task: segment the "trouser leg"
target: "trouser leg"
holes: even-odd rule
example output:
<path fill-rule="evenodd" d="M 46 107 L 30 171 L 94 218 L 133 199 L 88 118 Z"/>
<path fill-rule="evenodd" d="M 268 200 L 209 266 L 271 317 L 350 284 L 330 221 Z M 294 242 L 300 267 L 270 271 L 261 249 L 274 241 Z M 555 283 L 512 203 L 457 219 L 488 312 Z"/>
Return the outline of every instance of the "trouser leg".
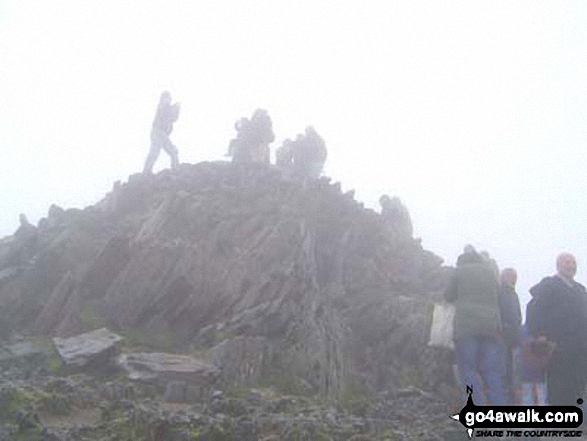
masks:
<path fill-rule="evenodd" d="M 144 165 L 143 174 L 152 174 L 152 169 L 160 153 L 161 148 L 159 144 L 153 138 L 152 140 L 150 150 Z"/>
<path fill-rule="evenodd" d="M 482 382 L 478 372 L 478 368 L 479 342 L 477 337 L 469 337 L 460 339 L 455 342 L 455 349 L 459 374 L 459 378 L 463 393 L 468 385 L 473 388 L 473 400 L 476 405 L 482 405 L 486 403 L 486 399 L 483 388 Z"/>
<path fill-rule="evenodd" d="M 505 350 L 505 362 L 506 368 L 504 380 L 504 386 L 507 400 L 508 404 L 514 404 L 515 393 L 514 374 L 515 369 L 514 362 L 514 349 L 510 346 L 506 345 Z"/>
<path fill-rule="evenodd" d="M 549 367 L 547 373 L 547 384 L 548 402 L 552 405 L 569 405 L 576 406 L 579 398 L 586 400 L 585 393 L 585 364 L 580 356 L 573 356 L 559 353 L 555 353 L 550 361 Z"/>
<path fill-rule="evenodd" d="M 548 405 L 547 392 L 547 387 L 546 382 L 537 382 L 539 383 L 535 383 L 535 392 L 537 399 L 537 404 L 540 405 Z"/>
<path fill-rule="evenodd" d="M 520 404 L 528 406 L 536 405 L 535 388 L 535 384 L 528 382 L 523 382 L 520 387 L 521 395 Z"/>
<path fill-rule="evenodd" d="M 170 141 L 169 137 L 166 137 L 166 140 L 163 146 L 163 149 L 169 154 L 171 161 L 171 167 L 172 169 L 178 166 L 179 165 L 178 152 L 178 151 L 175 145 Z"/>
<path fill-rule="evenodd" d="M 487 397 L 491 405 L 508 405 L 505 392 L 504 381 L 506 371 L 505 344 L 501 339 L 489 337 L 486 337 L 481 340 L 480 351 L 480 370 L 483 381 L 487 388 Z"/>

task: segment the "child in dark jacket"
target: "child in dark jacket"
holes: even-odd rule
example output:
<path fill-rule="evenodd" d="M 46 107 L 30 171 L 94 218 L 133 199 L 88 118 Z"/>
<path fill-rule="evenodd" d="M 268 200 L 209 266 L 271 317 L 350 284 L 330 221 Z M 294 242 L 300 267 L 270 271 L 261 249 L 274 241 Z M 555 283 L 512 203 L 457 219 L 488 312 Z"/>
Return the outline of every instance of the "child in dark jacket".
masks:
<path fill-rule="evenodd" d="M 519 400 L 519 404 L 526 405 L 547 405 L 547 392 L 545 374 L 547 364 L 555 346 L 552 342 L 547 341 L 544 337 L 533 337 L 529 332 L 525 324 L 521 332 L 520 344 L 517 351 L 517 372 L 518 382 L 520 386 Z"/>

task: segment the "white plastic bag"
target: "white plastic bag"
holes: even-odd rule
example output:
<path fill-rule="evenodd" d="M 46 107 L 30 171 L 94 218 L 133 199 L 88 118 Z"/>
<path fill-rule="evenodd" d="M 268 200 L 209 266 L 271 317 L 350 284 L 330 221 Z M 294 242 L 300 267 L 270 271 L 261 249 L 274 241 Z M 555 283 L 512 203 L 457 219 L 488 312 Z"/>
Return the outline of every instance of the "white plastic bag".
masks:
<path fill-rule="evenodd" d="M 429 346 L 442 347 L 452 349 L 454 349 L 454 344 L 453 340 L 454 334 L 455 305 L 447 303 L 445 304 L 434 304 L 432 323 L 430 334 Z"/>

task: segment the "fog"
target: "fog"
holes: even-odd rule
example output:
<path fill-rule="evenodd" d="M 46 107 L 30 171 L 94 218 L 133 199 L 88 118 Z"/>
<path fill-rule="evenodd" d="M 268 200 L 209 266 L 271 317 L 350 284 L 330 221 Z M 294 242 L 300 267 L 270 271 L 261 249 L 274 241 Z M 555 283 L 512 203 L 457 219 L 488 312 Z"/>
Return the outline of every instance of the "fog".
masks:
<path fill-rule="evenodd" d="M 312 124 L 325 140 L 329 153 L 324 173 L 348 189 L 356 189 L 356 198 L 377 209 L 381 194 L 398 195 L 411 211 L 415 232 L 425 247 L 453 264 L 465 243 L 490 251 L 501 267 L 514 266 L 519 272 L 518 292 L 525 301 L 528 287 L 554 272 L 554 257 L 564 249 L 578 256 L 578 280 L 585 283 L 587 270 L 585 156 L 587 136 L 587 6 L 584 2 L 518 1 L 368 2 L 311 2 L 231 1 L 198 2 L 36 1 L 0 1 L 0 141 L 3 169 L 0 175 L 0 236 L 12 234 L 18 225 L 18 214 L 23 212 L 36 224 L 53 202 L 65 208 L 88 206 L 98 201 L 117 181 L 141 170 L 148 151 L 150 128 L 160 93 L 167 88 L 183 108 L 171 138 L 180 150 L 180 162 L 223 160 L 230 140 L 235 137 L 234 122 L 259 107 L 269 110 L 276 136 L 274 149 Z M 169 166 L 169 158 L 163 153 L 155 166 L 156 171 Z"/>

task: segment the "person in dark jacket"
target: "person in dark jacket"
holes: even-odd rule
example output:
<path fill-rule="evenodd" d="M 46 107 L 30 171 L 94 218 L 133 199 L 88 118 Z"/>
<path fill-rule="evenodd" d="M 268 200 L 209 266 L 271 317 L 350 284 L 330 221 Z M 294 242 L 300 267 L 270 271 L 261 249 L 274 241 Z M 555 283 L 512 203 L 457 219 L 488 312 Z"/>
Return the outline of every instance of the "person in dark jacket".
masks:
<path fill-rule="evenodd" d="M 305 130 L 304 134 L 298 134 L 296 138 L 292 143 L 292 155 L 294 172 L 298 175 L 307 178 L 314 179 L 318 179 L 322 172 L 327 156 L 327 151 L 324 140 L 317 132 L 313 126 L 308 126 Z"/>
<path fill-rule="evenodd" d="M 178 151 L 176 147 L 171 141 L 169 137 L 173 129 L 173 123 L 178 119 L 180 107 L 179 103 L 171 104 L 172 99 L 170 92 L 165 91 L 161 94 L 150 136 L 151 140 L 151 147 L 143 169 L 143 174 L 151 174 L 153 166 L 157 159 L 162 149 L 168 153 L 171 159 L 171 168 L 175 168 L 179 164 L 178 155 Z"/>
<path fill-rule="evenodd" d="M 515 286 L 517 281 L 517 273 L 515 269 L 511 268 L 505 268 L 501 273 L 500 277 L 499 302 L 502 324 L 502 333 L 506 349 L 506 372 L 505 383 L 509 401 L 513 403 L 515 390 L 514 379 L 514 352 L 519 342 L 522 322 L 521 308 L 518 296 L 515 290 Z"/>
<path fill-rule="evenodd" d="M 533 298 L 527 310 L 527 324 L 529 332 L 536 338 L 543 338 L 555 345 L 546 369 L 547 378 L 548 402 L 552 405 L 576 405 L 579 398 L 585 398 L 587 362 L 587 293 L 584 286 L 574 280 L 577 267 L 574 255 L 567 253 L 561 253 L 556 260 L 557 274 L 543 279 L 530 289 Z"/>
<path fill-rule="evenodd" d="M 520 331 L 519 345 L 516 351 L 516 370 L 517 382 L 520 388 L 519 400 L 519 404 L 530 406 L 548 404 L 547 395 L 547 390 L 545 374 L 545 369 L 554 348 L 554 343 L 548 342 L 543 336 L 537 339 L 531 336 L 525 324 Z"/>
<path fill-rule="evenodd" d="M 405 238 L 411 238 L 413 235 L 413 227 L 410 214 L 407 208 L 396 195 L 392 198 L 385 194 L 380 197 L 379 202 L 381 206 L 381 215 L 385 222 L 398 237 Z"/>
<path fill-rule="evenodd" d="M 236 138 L 232 139 L 229 144 L 227 156 L 232 156 L 232 161 L 239 163 L 270 163 L 270 155 L 269 144 L 275 140 L 275 135 L 272 128 L 272 121 L 267 110 L 259 108 L 255 110 L 250 120 L 244 117 L 238 120 L 235 124 L 235 130 L 238 132 Z"/>
<path fill-rule="evenodd" d="M 445 300 L 455 304 L 455 348 L 461 386 L 471 386 L 473 390 L 473 398 L 476 405 L 486 404 L 501 405 L 507 404 L 504 386 L 505 366 L 505 346 L 501 336 L 501 324 L 498 300 L 498 282 L 492 269 L 472 247 L 468 247 L 466 252 L 458 258 L 457 265 L 445 292 Z"/>

